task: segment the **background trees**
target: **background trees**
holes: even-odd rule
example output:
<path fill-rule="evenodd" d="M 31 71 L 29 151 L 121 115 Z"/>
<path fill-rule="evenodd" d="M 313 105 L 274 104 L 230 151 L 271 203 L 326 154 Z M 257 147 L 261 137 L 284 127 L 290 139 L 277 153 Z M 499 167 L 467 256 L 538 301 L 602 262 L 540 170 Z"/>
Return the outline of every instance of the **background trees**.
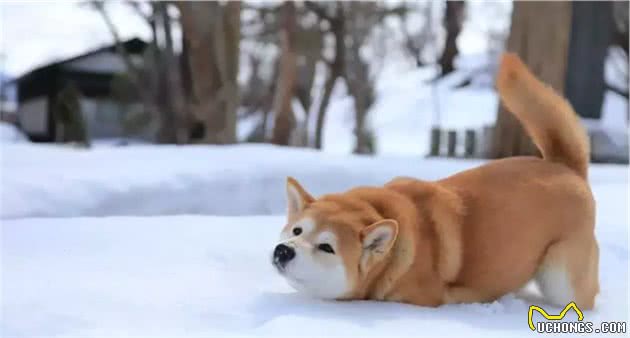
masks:
<path fill-rule="evenodd" d="M 605 65 L 607 57 L 616 50 L 621 63 L 628 64 L 627 42 L 628 38 L 625 18 L 614 18 L 616 12 L 625 13 L 623 9 L 611 2 L 514 2 L 511 27 L 506 49 L 518 53 L 529 66 L 535 74 L 559 92 L 564 94 L 579 115 L 585 118 L 600 119 L 601 115 L 605 92 L 610 89 L 627 98 L 627 74 L 625 70 L 625 85 L 618 89 L 605 78 Z M 490 155 L 494 158 L 519 155 L 537 155 L 537 151 L 519 124 L 501 104 L 494 130 L 493 144 Z M 618 47 L 611 50 L 611 46 Z"/>
<path fill-rule="evenodd" d="M 516 52 L 531 69 L 534 74 L 560 92 L 564 92 L 571 27 L 571 2 L 515 2 L 513 7 L 511 28 L 506 48 L 509 51 Z M 531 141 L 524 131 L 519 122 L 501 104 L 498 115 L 494 133 L 493 147 L 491 157 L 498 158 L 517 155 L 531 155 L 537 152 Z"/>
<path fill-rule="evenodd" d="M 202 128 L 201 142 L 213 144 L 227 144 L 236 142 L 236 113 L 240 100 L 240 92 L 237 78 L 239 69 L 240 19 L 241 2 L 231 1 L 226 3 L 212 2 L 175 2 L 181 14 L 181 25 L 187 48 L 187 70 L 190 75 L 192 93 L 190 106 L 192 110 L 192 117 L 197 120 Z"/>
<path fill-rule="evenodd" d="M 472 4 L 465 1 L 414 3 L 284 1 L 271 3 L 225 2 L 137 2 L 128 2 L 147 22 L 153 35 L 146 62 L 141 66 L 122 54 L 129 71 L 128 80 L 135 87 L 147 113 L 158 123 L 157 138 L 162 143 L 193 143 L 230 144 L 242 140 L 321 149 L 324 143 L 324 129 L 330 113 L 330 103 L 337 90 L 352 98 L 354 153 L 367 154 L 376 152 L 374 127 L 370 121 L 370 112 L 377 98 L 375 82 L 382 67 L 383 56 L 395 40 L 397 50 L 403 51 L 415 65 L 436 69 L 435 82 L 457 70 L 460 36 Z M 514 2 L 509 32 L 487 28 L 488 52 L 495 58 L 503 48 L 518 53 L 539 77 L 567 96 L 583 117 L 600 118 L 605 91 L 612 91 L 627 98 L 628 24 L 627 3 L 597 2 Z M 488 155 L 493 158 L 537 153 L 535 149 L 516 120 L 500 105 Z M 625 76 L 626 84 L 605 79 L 605 61 L 613 58 Z M 117 31 L 107 13 L 107 5 L 101 2 L 93 2 L 117 41 Z M 247 135 L 237 136 L 238 120 L 255 120 L 255 128 Z M 457 88 L 474 84 L 474 73 L 455 84 Z M 492 72 L 487 69 L 479 69 L 475 72 Z"/>

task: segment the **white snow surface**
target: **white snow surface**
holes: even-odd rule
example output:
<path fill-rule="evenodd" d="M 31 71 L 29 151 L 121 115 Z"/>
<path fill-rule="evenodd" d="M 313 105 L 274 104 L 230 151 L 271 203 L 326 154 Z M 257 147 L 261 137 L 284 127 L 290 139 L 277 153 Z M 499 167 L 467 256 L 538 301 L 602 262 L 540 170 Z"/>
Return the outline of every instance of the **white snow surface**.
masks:
<path fill-rule="evenodd" d="M 0 337 L 341 337 L 463 336 L 484 337 L 534 336 L 527 326 L 527 311 L 531 301 L 511 294 L 489 304 L 450 305 L 434 308 L 379 302 L 339 302 L 310 299 L 294 292 L 270 265 L 270 255 L 284 221 L 284 175 L 293 175 L 315 194 L 338 191 L 360 184 L 380 184 L 399 174 L 432 180 L 478 165 L 480 161 L 430 160 L 419 158 L 373 158 L 331 155 L 310 151 L 264 146 L 207 147 L 203 146 L 99 148 L 89 151 L 46 146 L 2 145 L 2 211 L 1 250 L 2 314 L 0 321 Z M 628 191 L 627 166 L 593 165 L 589 173 L 598 207 L 596 233 L 600 246 L 600 290 L 595 309 L 584 313 L 585 320 L 596 322 L 628 320 Z M 544 306 L 549 313 L 558 313 L 560 309 Z M 263 216 L 242 215 L 275 214 Z"/>
<path fill-rule="evenodd" d="M 374 131 L 376 150 L 378 154 L 398 156 L 403 155 L 424 156 L 429 150 L 429 133 L 432 126 L 462 131 L 466 129 L 478 129 L 495 123 L 499 99 L 491 85 L 476 85 L 460 88 L 453 88 L 471 76 L 474 63 L 480 61 L 462 58 L 463 63 L 471 63 L 465 69 L 458 70 L 435 82 L 429 81 L 436 77 L 436 67 L 415 68 L 402 72 L 394 64 L 381 74 L 376 84 L 376 99 L 368 114 L 368 123 Z M 326 116 L 326 122 L 323 135 L 323 148 L 328 152 L 347 154 L 352 152 L 355 143 L 354 130 L 354 116 L 353 99 L 347 94 L 346 87 L 338 84 L 334 90 Z M 469 59 L 483 59 L 471 57 Z"/>
<path fill-rule="evenodd" d="M 373 158 L 321 153 L 317 151 L 264 145 L 208 146 L 159 146 L 97 147 L 90 150 L 46 145 L 2 145 L 1 177 L 2 185 L 0 211 L 0 218 L 133 215 L 203 214 L 222 215 L 254 215 L 283 213 L 285 209 L 284 193 L 286 176 L 294 176 L 317 194 L 345 189 L 361 184 L 371 185 L 382 184 L 396 175 L 408 175 L 435 179 L 458 170 L 457 161 L 441 160 L 424 161 L 422 157 L 384 157 L 377 160 Z M 474 162 L 464 162 L 467 167 Z"/>
<path fill-rule="evenodd" d="M 0 122 L 0 144 L 11 143 L 17 143 L 26 142 L 27 140 L 26 136 L 15 126 L 9 123 L 5 122 Z"/>

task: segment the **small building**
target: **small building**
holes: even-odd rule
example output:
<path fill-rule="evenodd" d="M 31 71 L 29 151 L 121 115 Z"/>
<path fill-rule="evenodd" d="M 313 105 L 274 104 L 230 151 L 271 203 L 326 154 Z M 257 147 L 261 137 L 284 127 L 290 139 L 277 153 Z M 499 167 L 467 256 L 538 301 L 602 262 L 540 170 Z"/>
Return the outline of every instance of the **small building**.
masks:
<path fill-rule="evenodd" d="M 63 126 L 55 112 L 58 97 L 61 91 L 69 87 L 78 92 L 78 97 L 81 112 L 87 133 L 90 138 L 117 138 L 123 135 L 121 123 L 121 118 L 125 113 L 126 107 L 112 94 L 112 83 L 117 75 L 126 73 L 126 67 L 121 57 L 116 50 L 116 45 L 109 45 L 68 59 L 62 60 L 39 67 L 13 80 L 17 88 L 17 124 L 32 141 L 39 142 L 57 142 L 62 141 Z M 135 38 L 123 42 L 122 46 L 131 57 L 133 62 L 141 63 L 148 44 L 140 39 Z"/>

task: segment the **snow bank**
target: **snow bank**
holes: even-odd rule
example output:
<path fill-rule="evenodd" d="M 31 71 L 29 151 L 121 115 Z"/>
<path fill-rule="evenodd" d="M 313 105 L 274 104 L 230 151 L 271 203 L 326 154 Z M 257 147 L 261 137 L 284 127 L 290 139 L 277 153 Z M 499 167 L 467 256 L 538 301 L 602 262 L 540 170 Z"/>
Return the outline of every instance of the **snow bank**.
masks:
<path fill-rule="evenodd" d="M 421 158 L 386 158 L 352 157 L 322 153 L 310 150 L 276 147 L 267 145 L 209 146 L 156 146 L 102 147 L 89 150 L 37 145 L 4 145 L 2 149 L 0 214 L 1 218 L 128 215 L 203 214 L 223 215 L 264 214 L 282 213 L 285 209 L 285 181 L 287 176 L 295 176 L 316 194 L 338 191 L 362 184 L 371 185 L 382 184 L 397 175 L 407 175 L 435 179 L 476 163 L 466 162 L 454 166 L 451 161 L 443 160 L 426 161 Z"/>
<path fill-rule="evenodd" d="M 2 145 L 2 214 L 1 240 L 2 312 L 0 337 L 282 337 L 339 336 L 368 337 L 454 336 L 486 337 L 531 336 L 526 319 L 530 300 L 508 295 L 490 304 L 449 305 L 434 309 L 392 303 L 319 301 L 297 294 L 275 273 L 269 261 L 271 249 L 285 220 L 283 216 L 248 216 L 232 217 L 189 215 L 150 217 L 6 218 L 52 216 L 164 215 L 170 213 L 202 213 L 227 214 L 281 213 L 284 209 L 284 176 L 295 175 L 315 194 L 342 190 L 358 184 L 380 184 L 398 174 L 435 179 L 479 164 L 474 161 L 352 157 L 268 146 L 209 147 L 205 146 L 97 148 L 89 151 L 50 146 Z M 601 290 L 595 310 L 585 312 L 585 319 L 593 322 L 627 320 L 628 273 L 627 166 L 591 166 L 591 180 L 598 206 L 596 231 L 601 251 Z M 556 314 L 560 309 L 544 308 Z"/>
<path fill-rule="evenodd" d="M 448 305 L 436 309 L 389 303 L 363 302 L 333 302 L 311 299 L 295 293 L 273 269 L 270 263 L 271 249 L 284 222 L 281 216 L 250 217 L 166 216 L 162 217 L 118 217 L 4 220 L 2 230 L 3 321 L 0 334 L 4 337 L 348 337 L 415 337 L 422 336 L 483 337 L 532 336 L 526 320 L 530 300 L 508 295 L 491 304 Z M 596 322 L 627 319 L 628 254 L 625 185 L 611 181 L 609 194 L 599 196 L 600 209 L 610 223 L 598 222 L 597 229 L 601 252 L 601 292 L 594 311 L 585 311 L 585 320 Z M 561 309 L 545 306 L 546 311 L 558 313 Z M 575 320 L 575 314 L 570 313 L 566 319 Z"/>
<path fill-rule="evenodd" d="M 4 122 L 0 122 L 0 144 L 11 143 L 15 143 L 26 142 L 27 140 L 26 136 L 15 126 L 11 124 Z"/>
<path fill-rule="evenodd" d="M 464 169 L 478 165 L 482 161 L 467 161 L 405 157 L 380 157 L 342 156 L 301 149 L 276 147 L 268 145 L 208 146 L 135 146 L 111 148 L 105 147 L 86 150 L 62 147 L 34 145 L 4 145 L 2 148 L 0 218 L 136 215 L 204 214 L 219 215 L 254 215 L 283 213 L 285 209 L 285 180 L 287 176 L 294 176 L 316 195 L 344 190 L 357 185 L 381 185 L 396 176 L 411 176 L 429 180 L 441 178 Z M 626 167 L 596 166 L 602 169 L 593 171 L 593 180 L 597 184 L 598 173 L 604 171 L 621 182 L 626 182 Z"/>

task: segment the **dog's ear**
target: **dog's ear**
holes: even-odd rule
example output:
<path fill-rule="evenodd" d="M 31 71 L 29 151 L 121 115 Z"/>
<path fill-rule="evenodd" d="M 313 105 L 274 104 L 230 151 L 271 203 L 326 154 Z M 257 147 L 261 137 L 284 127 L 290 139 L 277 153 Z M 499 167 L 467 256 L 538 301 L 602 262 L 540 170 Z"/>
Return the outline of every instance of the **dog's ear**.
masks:
<path fill-rule="evenodd" d="M 295 216 L 306 208 L 306 206 L 314 201 L 314 199 L 295 179 L 291 177 L 287 177 L 287 181 L 286 188 L 287 192 L 288 212 L 288 218 L 290 219 Z"/>
<path fill-rule="evenodd" d="M 398 225 L 397 221 L 390 219 L 385 219 L 372 224 L 361 231 L 361 236 L 363 249 L 360 264 L 361 272 L 366 273 L 377 263 L 387 256 L 394 244 L 398 234 Z"/>

